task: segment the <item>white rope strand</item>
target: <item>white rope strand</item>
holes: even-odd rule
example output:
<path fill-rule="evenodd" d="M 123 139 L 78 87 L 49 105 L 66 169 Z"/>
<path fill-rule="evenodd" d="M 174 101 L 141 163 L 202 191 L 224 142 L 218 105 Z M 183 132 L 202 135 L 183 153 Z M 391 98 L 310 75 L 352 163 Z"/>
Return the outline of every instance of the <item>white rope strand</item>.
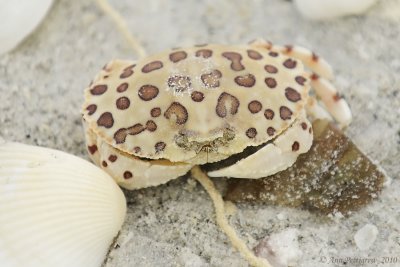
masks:
<path fill-rule="evenodd" d="M 204 187 L 206 191 L 209 195 L 213 202 L 215 208 L 216 214 L 216 219 L 217 223 L 221 229 L 227 236 L 230 240 L 232 244 L 243 256 L 252 266 L 259 267 L 273 267 L 266 259 L 260 258 L 254 255 L 254 254 L 239 237 L 236 233 L 233 227 L 229 225 L 228 221 L 225 215 L 224 207 L 224 203 L 221 195 L 215 187 L 213 183 L 207 175 L 201 170 L 199 166 L 194 166 L 191 171 L 192 176 Z"/>
<path fill-rule="evenodd" d="M 112 19 L 117 27 L 121 33 L 127 40 L 129 44 L 136 52 L 140 58 L 144 57 L 146 56 L 146 52 L 142 45 L 135 39 L 129 30 L 126 22 L 122 16 L 109 4 L 107 0 L 96 0 L 96 1 L 98 5 L 103 11 L 106 14 Z"/>

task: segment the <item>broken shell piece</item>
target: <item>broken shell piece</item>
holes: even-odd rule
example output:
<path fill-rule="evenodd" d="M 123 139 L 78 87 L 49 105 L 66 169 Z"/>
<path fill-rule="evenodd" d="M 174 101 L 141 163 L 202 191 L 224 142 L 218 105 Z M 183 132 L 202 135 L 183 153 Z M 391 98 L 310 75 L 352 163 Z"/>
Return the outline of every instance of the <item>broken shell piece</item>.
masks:
<path fill-rule="evenodd" d="M 303 16 L 309 19 L 318 20 L 326 20 L 348 15 L 352 15 L 364 13 L 369 8 L 377 1 L 375 0 L 312 0 L 295 0 L 294 2 L 296 7 Z"/>
<path fill-rule="evenodd" d="M 281 232 L 273 234 L 262 239 L 253 250 L 254 250 L 256 256 L 263 258 L 268 259 L 271 264 L 275 267 L 294 266 L 298 266 L 298 261 L 304 253 L 300 249 L 298 240 L 299 236 L 298 230 L 293 228 L 287 228 Z"/>
<path fill-rule="evenodd" d="M 53 0 L 22 0 L 16 1 L 0 0 L 0 17 L 2 18 L 2 22 L 0 26 L 0 55 L 8 52 L 12 50 L 38 26 L 45 16 L 53 3 Z"/>
<path fill-rule="evenodd" d="M 313 123 L 314 139 L 312 147 L 307 153 L 300 155 L 296 162 L 289 168 L 276 174 L 258 180 L 228 179 L 228 189 L 224 199 L 234 202 L 258 202 L 281 205 L 292 207 L 302 207 L 325 214 L 339 212 L 347 214 L 365 205 L 377 197 L 382 188 L 386 176 L 340 131 L 331 123 L 325 120 L 317 120 Z"/>
<path fill-rule="evenodd" d="M 62 266 L 88 267 L 93 266 L 99 267 L 104 260 L 110 246 L 123 223 L 126 211 L 126 202 L 122 191 L 108 175 L 100 169 L 84 160 L 60 151 L 15 143 L 6 142 L 0 145 L 0 258 L 1 266 L 29 266 L 33 267 Z"/>

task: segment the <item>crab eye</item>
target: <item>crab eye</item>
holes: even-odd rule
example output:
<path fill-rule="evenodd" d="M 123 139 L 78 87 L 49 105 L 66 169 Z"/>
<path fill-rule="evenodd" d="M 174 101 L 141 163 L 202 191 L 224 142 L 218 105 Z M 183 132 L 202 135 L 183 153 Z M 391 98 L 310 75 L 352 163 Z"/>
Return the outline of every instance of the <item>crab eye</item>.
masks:
<path fill-rule="evenodd" d="M 175 136 L 175 141 L 178 146 L 181 147 L 185 148 L 186 147 L 188 143 L 188 139 L 186 135 L 182 134 Z"/>
<path fill-rule="evenodd" d="M 235 138 L 235 134 L 233 130 L 228 128 L 226 128 L 223 133 L 223 138 L 228 141 L 230 141 L 234 139 Z"/>

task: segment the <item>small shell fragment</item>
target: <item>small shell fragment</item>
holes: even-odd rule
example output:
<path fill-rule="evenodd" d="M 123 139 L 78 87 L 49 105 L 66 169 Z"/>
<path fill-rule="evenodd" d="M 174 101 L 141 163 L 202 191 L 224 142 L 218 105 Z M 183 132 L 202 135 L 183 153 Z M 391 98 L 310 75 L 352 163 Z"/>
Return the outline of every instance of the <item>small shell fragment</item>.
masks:
<path fill-rule="evenodd" d="M 259 257 L 264 258 L 269 260 L 274 267 L 294 266 L 298 265 L 299 260 L 303 254 L 302 250 L 300 248 L 298 240 L 299 236 L 299 231 L 294 228 L 287 228 L 281 232 L 273 234 L 262 239 L 257 245 L 254 249 L 255 253 Z"/>
<path fill-rule="evenodd" d="M 0 262 L 3 267 L 16 266 L 42 267 L 51 266 L 71 266 L 80 267 L 101 266 L 110 246 L 121 227 L 126 213 L 126 202 L 123 193 L 110 176 L 95 166 L 84 160 L 60 151 L 39 147 L 30 146 L 17 143 L 6 142 L 0 144 Z"/>

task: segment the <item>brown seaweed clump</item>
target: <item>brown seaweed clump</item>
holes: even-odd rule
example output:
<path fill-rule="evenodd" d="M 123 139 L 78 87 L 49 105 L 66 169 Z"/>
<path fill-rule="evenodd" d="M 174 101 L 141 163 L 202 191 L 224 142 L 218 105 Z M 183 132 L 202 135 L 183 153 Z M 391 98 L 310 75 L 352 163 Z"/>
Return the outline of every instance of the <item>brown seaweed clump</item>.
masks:
<path fill-rule="evenodd" d="M 371 160 L 360 151 L 334 124 L 324 120 L 317 120 L 313 123 L 314 137 L 314 143 L 308 152 L 299 156 L 295 164 L 286 170 L 270 176 L 256 180 L 242 179 L 229 179 L 225 200 L 236 202 L 251 202 L 302 208 L 324 214 L 339 212 L 345 215 L 362 207 L 377 197 L 382 188 L 385 176 Z"/>

